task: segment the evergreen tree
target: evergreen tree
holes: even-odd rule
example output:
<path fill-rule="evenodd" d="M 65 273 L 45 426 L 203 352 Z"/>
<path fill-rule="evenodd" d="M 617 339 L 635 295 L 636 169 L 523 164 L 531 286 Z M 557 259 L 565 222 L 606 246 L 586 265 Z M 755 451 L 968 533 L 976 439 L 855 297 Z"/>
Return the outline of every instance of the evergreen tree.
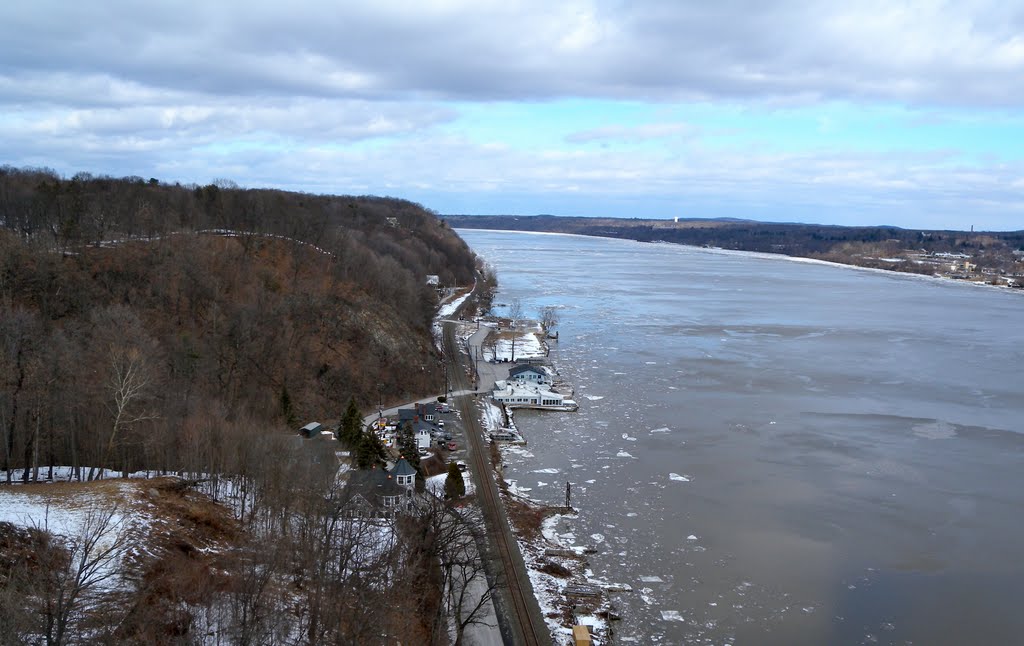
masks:
<path fill-rule="evenodd" d="M 416 470 L 419 475 L 420 471 L 420 458 L 416 441 L 411 422 L 406 421 L 399 429 L 398 438 L 398 448 L 400 453 Z"/>
<path fill-rule="evenodd" d="M 445 499 L 457 499 L 465 496 L 465 482 L 462 474 L 455 462 L 450 461 L 444 487 Z"/>
<path fill-rule="evenodd" d="M 296 425 L 297 421 L 293 408 L 291 397 L 286 385 L 283 384 L 279 400 L 282 414 L 284 417 L 288 426 L 293 427 Z"/>
<path fill-rule="evenodd" d="M 364 431 L 362 427 L 362 414 L 356 404 L 354 397 L 351 397 L 346 410 L 342 417 L 341 425 L 339 431 L 339 439 L 347 446 L 351 448 L 356 448 L 356 445 Z"/>
<path fill-rule="evenodd" d="M 361 469 L 365 469 L 369 468 L 375 464 L 383 465 L 386 454 L 384 445 L 373 431 L 362 431 L 359 436 L 354 449 L 354 455 L 357 468 Z"/>

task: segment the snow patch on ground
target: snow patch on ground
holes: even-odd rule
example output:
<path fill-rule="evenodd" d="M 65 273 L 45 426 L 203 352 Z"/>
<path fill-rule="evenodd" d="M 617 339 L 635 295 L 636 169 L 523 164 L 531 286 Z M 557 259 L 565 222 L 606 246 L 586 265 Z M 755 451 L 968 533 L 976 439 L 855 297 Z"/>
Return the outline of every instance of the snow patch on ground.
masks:
<path fill-rule="evenodd" d="M 444 489 L 448 474 L 447 472 L 427 478 L 425 484 L 426 490 L 440 498 L 444 498 Z M 465 486 L 465 495 L 468 496 L 475 494 L 475 486 L 469 470 L 462 473 Z"/>
<path fill-rule="evenodd" d="M 441 305 L 438 311 L 437 316 L 438 319 L 442 319 L 451 317 L 465 301 L 470 296 L 472 292 L 469 292 L 455 299 Z"/>
<path fill-rule="evenodd" d="M 141 496 L 136 482 L 120 481 L 113 485 L 114 490 L 106 489 L 102 493 L 89 489 L 72 493 L 62 488 L 45 486 L 41 490 L 36 486 L 30 490 L 17 487 L 0 487 L 0 520 L 20 527 L 36 527 L 66 539 L 75 539 L 94 529 L 103 528 L 98 546 L 102 549 L 105 543 L 113 544 L 122 535 L 137 537 L 147 535 L 154 520 Z M 128 555 L 133 545 L 145 542 L 132 539 L 127 542 L 122 550 L 115 552 L 110 560 L 102 563 L 98 589 L 114 589 L 122 584 L 120 560 Z M 104 527 L 97 519 L 110 513 L 110 518 Z"/>
<path fill-rule="evenodd" d="M 542 333 L 539 328 L 524 332 L 517 330 L 515 337 L 515 361 L 535 358 L 542 358 L 547 356 L 547 350 L 540 337 Z M 483 352 L 484 359 L 490 361 L 511 361 L 513 357 L 512 339 L 498 338 L 495 342 L 493 349 L 484 347 Z"/>

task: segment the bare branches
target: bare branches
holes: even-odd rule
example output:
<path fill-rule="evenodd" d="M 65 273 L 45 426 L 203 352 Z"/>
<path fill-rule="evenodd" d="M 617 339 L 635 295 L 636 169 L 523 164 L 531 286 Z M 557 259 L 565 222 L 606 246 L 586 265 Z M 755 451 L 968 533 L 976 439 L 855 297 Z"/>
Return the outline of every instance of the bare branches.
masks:
<path fill-rule="evenodd" d="M 57 534 L 64 550 L 48 552 L 50 559 L 39 574 L 41 579 L 38 601 L 40 614 L 45 620 L 42 633 L 48 646 L 59 646 L 69 642 L 71 635 L 81 634 L 81 624 L 102 605 L 113 580 L 121 575 L 121 562 L 129 543 L 126 519 L 117 505 L 90 507 L 78 527 L 62 527 L 66 535 Z M 36 527 L 38 531 L 53 533 L 47 517 L 42 524 Z"/>

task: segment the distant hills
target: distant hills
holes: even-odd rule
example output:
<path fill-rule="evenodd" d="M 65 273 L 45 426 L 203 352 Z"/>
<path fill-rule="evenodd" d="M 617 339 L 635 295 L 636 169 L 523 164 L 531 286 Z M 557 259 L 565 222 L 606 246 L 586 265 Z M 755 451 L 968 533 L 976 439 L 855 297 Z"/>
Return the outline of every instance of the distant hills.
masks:
<path fill-rule="evenodd" d="M 886 225 L 858 227 L 793 223 L 767 223 L 733 218 L 664 220 L 658 219 L 565 217 L 548 215 L 522 216 L 449 215 L 444 218 L 452 227 L 566 233 L 628 239 L 647 242 L 663 242 L 813 258 L 848 264 L 930 275 L 945 275 L 1000 284 L 1019 285 L 1024 280 L 1024 230 L 1012 232 L 972 232 L 907 229 Z M 949 255 L 957 256 L 960 265 L 950 261 Z"/>

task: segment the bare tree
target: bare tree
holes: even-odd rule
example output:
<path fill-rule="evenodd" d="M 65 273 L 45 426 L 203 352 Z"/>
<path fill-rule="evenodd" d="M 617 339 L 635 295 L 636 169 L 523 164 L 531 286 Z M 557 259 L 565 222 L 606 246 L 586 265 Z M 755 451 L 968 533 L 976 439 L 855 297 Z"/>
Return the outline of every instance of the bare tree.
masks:
<path fill-rule="evenodd" d="M 150 411 L 142 409 L 143 401 L 148 394 L 153 381 L 153 374 L 147 357 L 139 347 L 133 345 L 125 346 L 111 344 L 109 354 L 109 372 L 106 384 L 110 397 L 107 406 L 112 418 L 109 435 L 105 444 L 98 466 L 100 477 L 107 466 L 110 454 L 124 429 L 141 421 L 156 419 L 157 415 Z M 95 466 L 90 469 L 89 479 L 93 480 Z"/>
<path fill-rule="evenodd" d="M 517 334 L 517 328 L 518 322 L 523 316 L 523 310 L 521 302 L 518 298 L 512 300 L 508 307 L 508 316 L 510 320 L 510 324 L 512 336 L 511 347 L 511 361 L 515 362 L 515 346 Z"/>
<path fill-rule="evenodd" d="M 559 317 L 557 309 L 555 306 L 546 306 L 540 309 L 540 324 L 547 333 L 559 324 Z"/>
<path fill-rule="evenodd" d="M 420 520 L 427 528 L 423 535 L 430 537 L 421 548 L 429 551 L 440 569 L 442 594 L 442 602 L 438 610 L 446 620 L 435 622 L 435 629 L 439 630 L 446 624 L 455 636 L 454 645 L 459 646 L 463 643 L 466 629 L 471 625 L 489 625 L 486 610 L 493 600 L 498 584 L 496 579 L 488 579 L 484 560 L 478 540 L 484 533 L 482 518 L 474 511 L 465 512 L 451 507 L 440 500 L 431 497 Z M 442 641 L 439 635 L 435 635 L 435 641 Z"/>
<path fill-rule="evenodd" d="M 73 534 L 63 537 L 65 550 L 49 552 L 55 555 L 43 570 L 40 590 L 40 613 L 45 620 L 44 634 L 47 646 L 58 646 L 68 643 L 77 632 L 76 625 L 99 608 L 103 601 L 105 584 L 121 574 L 121 561 L 129 544 L 129 534 L 126 519 L 116 505 L 94 506 L 87 511 L 81 525 Z M 43 524 L 35 528 L 40 531 L 53 532 L 45 518 Z"/>

